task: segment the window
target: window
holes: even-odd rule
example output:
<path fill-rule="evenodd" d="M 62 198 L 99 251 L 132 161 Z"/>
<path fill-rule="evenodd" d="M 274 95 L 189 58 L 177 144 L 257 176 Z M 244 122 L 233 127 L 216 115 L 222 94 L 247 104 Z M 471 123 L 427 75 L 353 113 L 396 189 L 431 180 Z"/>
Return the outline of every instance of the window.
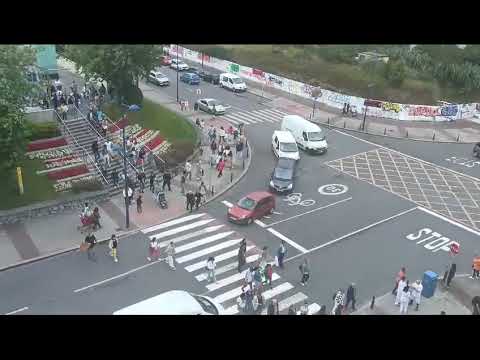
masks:
<path fill-rule="evenodd" d="M 291 180 L 293 176 L 293 172 L 291 169 L 279 168 L 277 167 L 274 172 L 274 178 L 278 180 Z"/>
<path fill-rule="evenodd" d="M 309 140 L 312 141 L 321 141 L 325 140 L 325 136 L 321 133 L 323 132 L 309 132 L 308 135 Z"/>
<path fill-rule="evenodd" d="M 200 304 L 204 311 L 213 315 L 218 315 L 218 311 L 216 307 L 209 301 L 205 298 L 196 295 L 192 295 L 199 304 Z"/>
<path fill-rule="evenodd" d="M 244 82 L 239 78 L 233 78 L 233 83 L 237 84 L 241 84 Z"/>
<path fill-rule="evenodd" d="M 298 150 L 296 144 L 297 143 L 281 143 L 280 146 L 280 150 L 283 152 L 297 152 Z"/>
<path fill-rule="evenodd" d="M 228 80 L 230 84 L 233 84 L 233 82 L 231 78 L 228 79 Z"/>
<path fill-rule="evenodd" d="M 308 141 L 307 134 L 304 132 L 302 132 L 302 134 L 304 141 Z"/>
<path fill-rule="evenodd" d="M 247 210 L 251 210 L 255 207 L 256 203 L 255 201 L 247 197 L 244 197 L 246 198 L 242 198 L 238 203 L 238 206 L 243 209 Z"/>

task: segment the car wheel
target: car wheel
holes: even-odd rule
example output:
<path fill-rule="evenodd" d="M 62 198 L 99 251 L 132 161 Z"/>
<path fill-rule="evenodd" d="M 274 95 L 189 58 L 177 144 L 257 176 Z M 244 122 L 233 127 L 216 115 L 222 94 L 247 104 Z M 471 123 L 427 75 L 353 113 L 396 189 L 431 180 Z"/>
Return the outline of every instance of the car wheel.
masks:
<path fill-rule="evenodd" d="M 248 218 L 247 223 L 249 225 L 253 223 L 253 219 L 252 218 Z"/>

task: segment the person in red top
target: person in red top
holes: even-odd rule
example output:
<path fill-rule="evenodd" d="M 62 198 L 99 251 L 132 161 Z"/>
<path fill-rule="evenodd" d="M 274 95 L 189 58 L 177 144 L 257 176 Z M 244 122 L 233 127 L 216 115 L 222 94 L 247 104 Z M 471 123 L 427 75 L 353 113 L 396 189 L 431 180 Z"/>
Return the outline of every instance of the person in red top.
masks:
<path fill-rule="evenodd" d="M 271 264 L 267 264 L 265 271 L 265 273 L 268 285 L 272 288 L 272 282 L 273 270 Z"/>
<path fill-rule="evenodd" d="M 396 277 L 396 281 L 394 289 L 392 290 L 392 294 L 395 296 L 398 288 L 398 284 L 401 278 L 406 277 L 406 271 L 405 267 L 402 267 L 400 271 L 398 273 Z"/>
<path fill-rule="evenodd" d="M 471 277 L 469 278 L 474 279 L 479 279 L 480 275 L 480 256 L 477 254 L 475 254 L 475 257 L 474 257 L 472 266 L 473 272 Z"/>

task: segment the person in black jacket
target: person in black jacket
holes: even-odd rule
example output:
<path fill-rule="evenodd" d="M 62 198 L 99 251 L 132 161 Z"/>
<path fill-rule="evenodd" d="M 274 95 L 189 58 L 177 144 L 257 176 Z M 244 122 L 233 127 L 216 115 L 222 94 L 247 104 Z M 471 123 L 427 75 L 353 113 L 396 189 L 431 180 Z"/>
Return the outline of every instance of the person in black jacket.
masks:
<path fill-rule="evenodd" d="M 155 183 L 154 185 L 155 179 L 155 175 L 156 177 L 155 173 L 152 172 L 150 175 L 149 179 L 150 189 L 150 190 L 153 194 L 155 189 Z"/>
<path fill-rule="evenodd" d="M 201 202 L 202 196 L 202 195 L 199 190 L 197 190 L 194 196 L 195 196 L 195 204 L 196 210 L 198 210 Z"/>
<path fill-rule="evenodd" d="M 167 170 L 163 175 L 163 185 L 162 190 L 164 191 L 166 186 L 168 186 L 168 190 L 171 191 L 171 183 L 170 185 L 171 179 L 171 175 Z"/>
<path fill-rule="evenodd" d="M 189 208 L 191 213 L 193 210 L 194 205 L 195 201 L 195 197 L 194 193 L 190 190 L 189 190 L 186 195 L 186 200 L 187 204 L 186 205 L 186 209 L 189 210 Z"/>
<path fill-rule="evenodd" d="M 86 236 L 85 241 L 85 242 L 89 244 L 89 246 L 87 250 L 87 256 L 89 260 L 96 261 L 96 258 L 95 253 L 93 249 L 95 244 L 96 244 L 96 238 L 93 233 L 90 233 Z"/>
<path fill-rule="evenodd" d="M 356 292 L 355 283 L 352 283 L 348 288 L 346 294 L 346 299 L 345 310 L 347 310 L 350 303 L 351 301 L 352 305 L 352 310 L 354 311 L 356 310 L 355 306 L 356 300 Z"/>

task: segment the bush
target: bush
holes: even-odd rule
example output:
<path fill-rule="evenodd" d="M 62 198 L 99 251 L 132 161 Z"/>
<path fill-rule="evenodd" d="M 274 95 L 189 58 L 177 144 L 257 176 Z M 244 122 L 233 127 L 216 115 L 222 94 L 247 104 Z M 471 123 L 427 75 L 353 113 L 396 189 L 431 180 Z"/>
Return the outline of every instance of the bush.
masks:
<path fill-rule="evenodd" d="M 186 158 L 193 154 L 194 148 L 194 144 L 190 141 L 177 141 L 172 144 L 170 149 L 167 154 L 163 157 L 168 167 L 181 163 L 186 160 Z"/>
<path fill-rule="evenodd" d="M 406 77 L 406 69 L 404 63 L 399 61 L 389 61 L 385 69 L 385 77 L 392 85 L 397 87 L 401 86 L 404 81 Z"/>
<path fill-rule="evenodd" d="M 61 132 L 58 128 L 57 123 L 53 122 L 39 123 L 27 122 L 26 127 L 26 137 L 29 141 L 33 141 L 41 139 L 51 138 L 61 136 Z"/>
<path fill-rule="evenodd" d="M 133 104 L 141 105 L 143 101 L 143 94 L 141 90 L 136 86 L 131 86 L 127 88 L 126 88 L 123 94 L 125 98 L 126 103 L 130 105 Z"/>
<path fill-rule="evenodd" d="M 230 61 L 232 61 L 231 51 L 223 47 L 219 46 L 217 47 L 210 47 L 203 49 L 203 53 L 216 58 L 225 60 Z"/>
<path fill-rule="evenodd" d="M 77 194 L 77 193 L 94 191 L 98 191 L 103 189 L 103 186 L 100 180 L 96 179 L 91 179 L 93 180 L 83 180 L 73 181 L 72 184 L 72 192 Z"/>

